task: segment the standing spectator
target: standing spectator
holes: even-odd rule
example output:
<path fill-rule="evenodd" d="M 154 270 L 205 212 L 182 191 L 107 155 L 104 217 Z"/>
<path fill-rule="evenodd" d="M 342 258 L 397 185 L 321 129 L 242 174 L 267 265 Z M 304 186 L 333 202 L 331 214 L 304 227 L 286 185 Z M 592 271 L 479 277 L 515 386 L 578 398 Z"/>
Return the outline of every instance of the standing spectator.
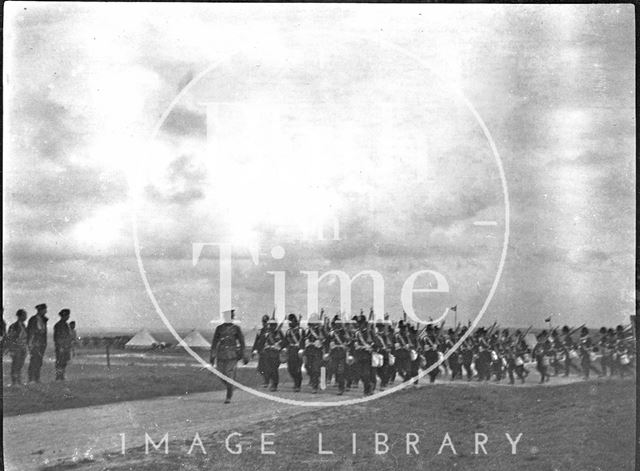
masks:
<path fill-rule="evenodd" d="M 10 326 L 6 338 L 6 347 L 12 359 L 11 370 L 11 386 L 22 385 L 22 369 L 24 365 L 27 353 L 27 330 L 25 324 L 27 317 L 27 313 L 24 309 L 19 309 L 16 314 L 18 320 Z"/>
<path fill-rule="evenodd" d="M 59 312 L 60 320 L 54 325 L 54 340 L 56 361 L 55 366 L 56 375 L 55 377 L 56 381 L 64 380 L 65 370 L 70 359 L 73 339 L 70 326 L 67 322 L 70 316 L 70 309 L 63 309 Z"/>
<path fill-rule="evenodd" d="M 76 347 L 78 346 L 79 340 L 76 329 L 76 322 L 72 320 L 69 324 L 72 339 L 71 348 L 71 356 L 74 357 L 76 356 Z"/>
<path fill-rule="evenodd" d="M 40 304 L 35 307 L 37 313 L 29 319 L 27 327 L 27 339 L 30 356 L 30 361 L 28 369 L 28 376 L 29 382 L 40 383 L 40 374 L 47 343 L 47 326 L 48 318 L 44 315 L 48 312 L 46 304 Z"/>
<path fill-rule="evenodd" d="M 2 308 L 1 330 L 0 335 L 1 333 L 0 342 L 0 353 L 1 351 L 3 356 L 4 355 L 4 351 L 6 334 L 6 324 L 3 317 L 4 313 L 4 308 Z"/>

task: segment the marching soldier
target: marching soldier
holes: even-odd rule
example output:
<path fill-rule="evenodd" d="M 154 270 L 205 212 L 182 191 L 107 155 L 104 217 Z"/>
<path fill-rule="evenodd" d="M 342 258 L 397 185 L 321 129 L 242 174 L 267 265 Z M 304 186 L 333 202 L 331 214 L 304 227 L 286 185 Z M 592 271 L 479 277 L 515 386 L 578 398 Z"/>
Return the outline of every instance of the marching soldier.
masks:
<path fill-rule="evenodd" d="M 557 329 L 553 328 L 551 335 L 551 358 L 552 356 L 551 364 L 554 370 L 554 376 L 558 376 L 562 368 L 562 362 L 559 360 L 562 358 L 561 349 L 561 342 L 558 334 Z"/>
<path fill-rule="evenodd" d="M 534 348 L 532 354 L 536 361 L 536 365 L 539 373 L 540 373 L 540 385 L 551 378 L 550 377 L 547 372 L 549 363 L 548 362 L 547 353 L 545 345 L 543 339 L 546 335 L 545 330 L 543 333 L 539 334 L 537 338 L 538 342 Z"/>
<path fill-rule="evenodd" d="M 621 378 L 624 378 L 625 374 L 629 374 L 633 375 L 633 371 L 630 367 L 631 362 L 631 358 L 629 349 L 623 339 L 619 338 L 616 342 L 617 343 L 616 350 L 617 364 L 617 368 Z"/>
<path fill-rule="evenodd" d="M 355 336 L 355 331 L 357 328 L 357 324 L 358 316 L 356 315 L 349 320 L 345 320 L 344 327 L 350 340 L 349 346 L 347 349 L 347 354 L 345 374 L 346 382 L 346 390 L 349 391 L 352 386 L 356 388 L 359 380 L 355 362 L 353 343 L 353 340 Z"/>
<path fill-rule="evenodd" d="M 28 370 L 28 376 L 29 382 L 40 383 L 40 374 L 41 370 L 47 343 L 47 325 L 48 319 L 45 315 L 47 311 L 47 304 L 40 304 L 36 306 L 36 314 L 30 318 L 27 327 L 27 340 L 30 356 L 30 360 Z"/>
<path fill-rule="evenodd" d="M 474 355 L 473 347 L 466 341 L 461 345 L 461 349 L 462 365 L 466 373 L 468 381 L 471 381 L 473 377 L 473 371 L 472 366 Z"/>
<path fill-rule="evenodd" d="M 24 365 L 27 353 L 27 330 L 25 324 L 27 317 L 27 312 L 20 308 L 16 313 L 17 321 L 9 327 L 6 338 L 6 346 L 12 359 L 11 370 L 11 386 L 22 385 L 22 369 Z"/>
<path fill-rule="evenodd" d="M 425 365 L 426 370 L 439 361 L 439 355 L 436 346 L 427 339 L 424 347 L 425 349 L 424 353 Z M 430 383 L 435 383 L 436 378 L 440 372 L 439 368 L 433 368 L 428 374 Z"/>
<path fill-rule="evenodd" d="M 400 320 L 398 323 L 398 331 L 395 336 L 395 360 L 397 373 L 402 377 L 403 381 L 406 381 L 411 378 L 411 346 L 406 324 L 404 320 Z"/>
<path fill-rule="evenodd" d="M 277 391 L 279 380 L 280 350 L 282 350 L 284 338 L 274 317 L 272 317 L 267 324 L 267 330 L 265 338 L 263 353 L 264 357 L 264 366 L 265 380 L 268 386 L 270 384 L 270 391 L 273 392 Z"/>
<path fill-rule="evenodd" d="M 304 355 L 306 360 L 306 366 L 307 372 L 310 378 L 310 382 L 313 394 L 317 394 L 320 380 L 320 371 L 323 359 L 324 341 L 324 336 L 321 329 L 320 320 L 316 314 L 312 314 L 309 318 L 308 323 L 308 328 L 304 339 L 305 345 Z"/>
<path fill-rule="evenodd" d="M 365 316 L 361 315 L 358 319 L 358 323 L 354 341 L 354 350 L 356 373 L 358 378 L 363 382 L 364 390 L 364 396 L 372 395 L 371 386 L 371 368 L 373 345 L 373 341 L 371 337 L 367 320 Z"/>
<path fill-rule="evenodd" d="M 417 329 L 413 324 L 409 324 L 407 328 L 408 329 L 408 333 L 410 349 L 410 378 L 416 378 L 413 383 L 416 387 L 418 383 L 418 376 L 420 369 L 422 358 L 419 350 L 418 333 Z"/>
<path fill-rule="evenodd" d="M 375 339 L 377 347 L 377 351 L 382 357 L 382 364 L 376 369 L 376 373 L 380 379 L 380 389 L 383 390 L 387 387 L 390 379 L 391 369 L 392 368 L 391 361 L 396 361 L 392 354 L 393 344 L 392 339 L 389 338 L 387 327 L 388 327 L 387 322 L 379 321 L 376 325 Z"/>
<path fill-rule="evenodd" d="M 516 367 L 516 357 L 514 347 L 510 346 L 506 348 L 505 354 L 505 358 L 507 363 L 506 369 L 507 367 L 507 373 L 509 380 L 509 384 L 513 385 L 515 381 L 514 374 Z M 524 382 L 524 378 L 520 378 L 523 382 Z"/>
<path fill-rule="evenodd" d="M 262 324 L 261 329 L 257 332 L 252 348 L 252 357 L 258 355 L 258 359 L 257 370 L 258 374 L 263 377 L 263 388 L 266 388 L 270 385 L 266 377 L 264 365 L 265 363 L 264 348 L 266 336 L 268 328 L 267 323 L 268 325 L 269 317 L 268 315 L 264 315 L 261 320 Z"/>
<path fill-rule="evenodd" d="M 579 358 L 577 347 L 574 342 L 571 336 L 571 332 L 568 326 L 563 326 L 562 331 L 565 336 L 564 341 L 564 345 L 565 369 L 564 376 L 567 377 L 569 376 L 571 369 L 573 369 L 580 373 L 580 369 L 572 361 Z"/>
<path fill-rule="evenodd" d="M 478 351 L 476 361 L 475 363 L 479 378 L 477 379 L 480 381 L 486 381 L 490 379 L 491 373 L 490 367 L 491 361 L 491 354 L 488 347 L 485 343 L 484 339 L 481 339 L 478 345 Z"/>
<path fill-rule="evenodd" d="M 462 377 L 462 370 L 461 357 L 460 353 L 456 350 L 451 353 L 448 359 L 449 367 L 451 374 L 451 381 L 453 381 L 458 377 Z M 455 337 L 451 340 L 447 341 L 446 346 L 447 350 L 451 349 L 456 341 Z"/>
<path fill-rule="evenodd" d="M 70 328 L 68 322 L 70 315 L 70 309 L 62 309 L 59 313 L 60 319 L 54 326 L 54 337 L 53 335 L 55 350 L 55 365 L 56 381 L 64 380 L 65 371 L 68 363 L 71 357 L 72 342 L 73 340 Z"/>
<path fill-rule="evenodd" d="M 287 367 L 294 384 L 293 388 L 294 392 L 300 392 L 302 380 L 302 357 L 304 350 L 304 334 L 299 325 L 299 320 L 295 314 L 288 315 L 289 328 L 285 334 L 284 342 L 284 346 L 287 350 Z"/>
<path fill-rule="evenodd" d="M 339 390 L 338 395 L 344 394 L 345 386 L 346 361 L 349 349 L 350 339 L 348 334 L 342 325 L 338 316 L 336 315 L 333 320 L 332 325 L 332 329 L 329 334 L 329 341 L 330 369 L 335 375 L 337 385 Z"/>
<path fill-rule="evenodd" d="M 503 365 L 501 353 L 498 345 L 494 345 L 490 352 L 491 356 L 491 368 L 492 372 L 495 376 L 495 381 L 499 383 L 502 379 L 502 373 Z"/>
<path fill-rule="evenodd" d="M 224 323 L 217 326 L 214 332 L 211 348 L 210 361 L 213 366 L 214 362 L 216 369 L 229 378 L 236 380 L 237 362 L 242 358 L 246 365 L 247 361 L 244 357 L 245 341 L 240 327 L 233 322 L 235 315 L 235 309 L 223 311 Z M 233 385 L 227 381 L 223 380 L 226 390 L 225 404 L 229 404 L 233 394 Z"/>

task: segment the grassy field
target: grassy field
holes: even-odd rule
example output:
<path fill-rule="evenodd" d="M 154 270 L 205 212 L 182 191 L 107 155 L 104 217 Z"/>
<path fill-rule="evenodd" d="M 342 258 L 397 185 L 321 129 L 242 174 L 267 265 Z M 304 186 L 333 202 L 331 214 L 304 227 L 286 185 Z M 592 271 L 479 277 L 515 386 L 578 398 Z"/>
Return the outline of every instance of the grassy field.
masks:
<path fill-rule="evenodd" d="M 18 387 L 8 387 L 10 380 L 10 364 L 5 360 L 3 364 L 3 412 L 5 416 L 11 416 L 55 410 L 174 395 L 182 395 L 199 392 L 218 390 L 223 388 L 219 379 L 213 374 L 193 366 L 194 362 L 187 354 L 134 353 L 130 355 L 123 352 L 117 352 L 112 356 L 110 369 L 106 367 L 106 360 L 102 354 L 88 351 L 73 359 L 67 369 L 67 381 L 55 383 L 53 359 L 48 358 L 43 367 L 40 384 L 31 384 Z M 260 381 L 254 369 L 238 369 L 238 381 L 254 387 Z"/>
<path fill-rule="evenodd" d="M 414 469 L 533 470 L 633 470 L 635 439 L 635 382 L 631 380 L 595 380 L 562 386 L 521 388 L 448 385 L 406 391 L 360 406 L 332 408 L 273 420 L 233 430 L 242 433 L 243 453 L 234 456 L 224 449 L 224 439 L 231 431 L 200 435 L 208 455 L 203 455 L 198 447 L 191 456 L 187 452 L 191 441 L 173 445 L 168 456 L 156 451 L 146 456 L 143 446 L 129 450 L 126 455 L 106 455 L 108 465 L 99 469 L 120 470 L 245 470 L 249 469 L 280 470 L 395 470 Z M 263 455 L 260 451 L 260 433 L 273 433 L 275 455 Z M 389 450 L 386 454 L 375 454 L 374 437 L 376 432 L 387 433 Z M 406 455 L 406 433 L 415 433 L 419 435 L 418 454 Z M 487 434 L 486 454 L 474 454 L 474 436 L 475 432 Z M 515 437 L 522 432 L 516 455 L 512 455 L 506 432 Z M 333 455 L 318 455 L 318 432 L 324 435 L 324 449 L 334 451 Z M 449 434 L 457 454 L 447 447 L 438 455 L 445 433 Z M 68 463 L 50 469 L 80 469 L 85 465 Z M 356 455 L 352 454 L 351 441 L 354 432 L 358 435 Z"/>

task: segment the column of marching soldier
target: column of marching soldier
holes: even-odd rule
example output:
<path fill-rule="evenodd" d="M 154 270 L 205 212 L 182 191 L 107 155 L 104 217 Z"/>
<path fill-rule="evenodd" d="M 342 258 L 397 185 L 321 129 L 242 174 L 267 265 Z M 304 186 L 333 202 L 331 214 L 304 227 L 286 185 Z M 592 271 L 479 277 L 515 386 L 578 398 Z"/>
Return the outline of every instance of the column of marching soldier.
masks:
<path fill-rule="evenodd" d="M 16 313 L 17 320 L 5 331 L 5 323 L 2 319 L 2 351 L 9 354 L 11 358 L 11 386 L 22 385 L 22 371 L 28 354 L 29 355 L 28 378 L 29 383 L 40 383 L 41 370 L 47 345 L 47 325 L 48 321 L 46 304 L 38 304 L 35 308 L 37 313 L 32 316 L 26 325 L 27 313 L 24 309 L 19 309 Z M 70 314 L 70 309 L 62 309 L 59 313 L 60 320 L 54 326 L 54 333 L 53 337 L 55 350 L 55 380 L 64 380 L 66 367 L 70 360 L 77 336 L 75 332 L 75 322 L 69 322 Z"/>
<path fill-rule="evenodd" d="M 283 330 L 283 324 L 266 315 L 262 319 L 262 327 L 257 334 L 252 349 L 252 356 L 258 356 L 258 371 L 263 379 L 263 387 L 277 392 L 279 384 L 279 364 L 286 363 L 295 393 L 301 391 L 303 378 L 303 365 L 309 377 L 311 392 L 317 393 L 320 385 L 321 369 L 325 368 L 327 385 L 333 381 L 340 395 L 362 383 L 365 396 L 372 394 L 378 386 L 382 391 L 397 378 L 417 384 L 418 373 L 439 362 L 467 331 L 468 327 L 459 325 L 445 331 L 441 326 L 429 324 L 420 328 L 404 319 L 392 324 L 387 315 L 384 320 L 374 321 L 371 312 L 368 320 L 362 313 L 345 322 L 337 315 L 330 321 L 319 316 L 311 316 L 305 329 L 301 325 L 300 318 L 294 314 L 287 316 L 288 328 Z M 629 376 L 635 373 L 635 342 L 631 329 L 618 326 L 614 329 L 602 327 L 593 339 L 585 325 L 573 330 L 566 326 L 559 329 L 544 330 L 538 334 L 534 345 L 528 345 L 525 339 L 529 331 L 499 329 L 496 324 L 488 328 L 479 327 L 437 367 L 432 368 L 428 375 L 432 384 L 440 374 L 453 380 L 462 379 L 484 381 L 508 379 L 509 383 L 524 382 L 529 373 L 528 367 L 535 365 L 542 383 L 557 375 L 569 376 L 573 371 L 588 379 L 592 370 L 600 377 L 611 375 Z"/>

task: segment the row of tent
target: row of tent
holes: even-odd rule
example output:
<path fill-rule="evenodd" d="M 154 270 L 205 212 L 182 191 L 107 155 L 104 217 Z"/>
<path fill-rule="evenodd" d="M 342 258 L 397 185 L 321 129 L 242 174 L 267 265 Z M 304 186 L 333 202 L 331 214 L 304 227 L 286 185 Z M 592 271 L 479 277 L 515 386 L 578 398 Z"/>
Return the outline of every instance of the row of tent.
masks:
<path fill-rule="evenodd" d="M 157 341 L 147 329 L 143 329 L 135 335 L 125 344 L 125 348 L 139 349 L 152 348 L 162 344 L 162 342 Z M 183 338 L 184 343 L 191 348 L 211 348 L 211 343 L 206 340 L 198 331 L 194 329 Z"/>

